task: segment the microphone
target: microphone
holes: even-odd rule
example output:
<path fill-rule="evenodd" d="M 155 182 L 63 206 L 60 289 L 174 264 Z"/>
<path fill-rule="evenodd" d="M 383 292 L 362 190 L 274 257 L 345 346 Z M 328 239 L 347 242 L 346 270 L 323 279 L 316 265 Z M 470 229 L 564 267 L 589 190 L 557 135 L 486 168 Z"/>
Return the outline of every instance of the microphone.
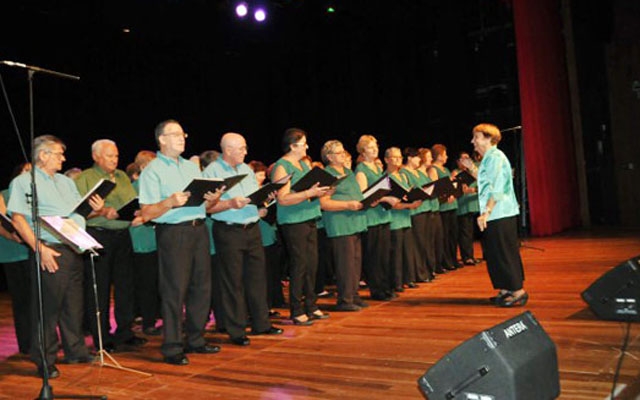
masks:
<path fill-rule="evenodd" d="M 522 126 L 518 125 L 519 126 L 516 126 L 509 128 L 501 130 L 500 132 L 506 132 L 522 129 Z"/>
<path fill-rule="evenodd" d="M 56 76 L 63 78 L 75 80 L 80 80 L 80 77 L 72 75 L 51 70 L 42 68 L 36 66 L 32 66 L 21 63 L 6 60 L 2 60 L 0 63 L 8 66 L 21 68 L 36 72 L 39 72 Z"/>

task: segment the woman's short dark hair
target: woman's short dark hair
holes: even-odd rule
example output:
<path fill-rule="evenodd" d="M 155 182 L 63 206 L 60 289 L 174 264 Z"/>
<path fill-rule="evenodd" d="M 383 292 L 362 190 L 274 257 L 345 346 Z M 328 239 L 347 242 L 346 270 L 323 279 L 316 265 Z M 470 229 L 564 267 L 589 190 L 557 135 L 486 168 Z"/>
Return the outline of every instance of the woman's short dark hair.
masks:
<path fill-rule="evenodd" d="M 284 153 L 288 153 L 291 149 L 291 145 L 298 142 L 303 138 L 307 136 L 306 132 L 304 130 L 297 128 L 288 128 L 285 132 L 282 139 L 282 149 Z"/>

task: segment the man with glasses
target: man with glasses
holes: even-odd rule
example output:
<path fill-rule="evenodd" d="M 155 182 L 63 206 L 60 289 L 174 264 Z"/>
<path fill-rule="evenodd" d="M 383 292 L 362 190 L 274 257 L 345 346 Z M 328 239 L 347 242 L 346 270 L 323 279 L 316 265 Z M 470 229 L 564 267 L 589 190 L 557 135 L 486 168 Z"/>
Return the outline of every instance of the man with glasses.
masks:
<path fill-rule="evenodd" d="M 165 362 L 174 365 L 186 365 L 190 362 L 184 353 L 199 353 L 206 354 L 217 353 L 221 348 L 206 344 L 203 334 L 209 311 L 211 292 L 209 237 L 205 223 L 206 211 L 218 201 L 219 194 L 207 193 L 200 206 L 182 207 L 191 195 L 183 189 L 194 179 L 201 177 L 200 169 L 196 164 L 181 157 L 185 149 L 186 134 L 179 123 L 173 119 L 159 123 L 155 130 L 155 137 L 160 149 L 156 157 L 142 172 L 139 179 L 140 185 L 141 222 L 153 221 L 156 227 L 159 267 L 159 288 L 162 300 L 163 342 L 161 349 Z M 183 342 L 183 306 L 186 310 L 185 334 L 186 346 Z"/>
<path fill-rule="evenodd" d="M 40 256 L 44 342 L 42 346 L 46 364 L 42 364 L 39 330 L 39 319 L 37 277 L 35 267 L 31 269 L 32 295 L 32 323 L 31 358 L 38 366 L 38 374 L 42 377 L 46 372 L 50 379 L 57 378 L 60 374 L 55 364 L 59 347 L 56 330 L 58 326 L 67 363 L 87 363 L 93 360 L 85 344 L 82 328 L 83 302 L 83 265 L 82 256 L 76 253 L 69 247 L 60 242 L 53 234 L 43 228 L 40 232 L 41 236 L 37 238 L 33 230 L 31 174 L 21 174 L 12 181 L 10 187 L 11 194 L 7 207 L 15 227 L 21 237 L 31 250 L 35 251 L 37 242 Z M 72 179 L 59 173 L 65 160 L 64 152 L 66 147 L 60 139 L 51 135 L 43 135 L 34 139 L 35 177 L 35 186 L 37 190 L 38 212 L 40 216 L 56 216 L 69 217 L 81 227 L 85 227 L 85 219 L 75 212 L 71 209 L 82 199 Z M 89 214 L 89 218 L 102 213 L 104 202 L 99 195 L 93 195 L 89 202 L 93 211 Z M 34 262 L 34 253 L 30 251 L 30 263 Z"/>
<path fill-rule="evenodd" d="M 250 204 L 247 196 L 259 189 L 255 174 L 244 161 L 247 151 L 246 140 L 238 133 L 225 133 L 221 140 L 222 155 L 215 161 L 208 165 L 204 172 L 205 177 L 225 178 L 241 174 L 248 174 L 245 178 L 224 194 L 218 204 L 212 208 L 213 228 L 213 235 L 219 260 L 224 324 L 233 344 L 244 346 L 249 345 L 250 341 L 245 332 L 248 317 L 247 312 L 251 315 L 252 334 L 282 334 L 282 330 L 271 325 L 267 300 L 266 273 L 265 255 L 258 223 L 261 216 L 256 205 Z"/>

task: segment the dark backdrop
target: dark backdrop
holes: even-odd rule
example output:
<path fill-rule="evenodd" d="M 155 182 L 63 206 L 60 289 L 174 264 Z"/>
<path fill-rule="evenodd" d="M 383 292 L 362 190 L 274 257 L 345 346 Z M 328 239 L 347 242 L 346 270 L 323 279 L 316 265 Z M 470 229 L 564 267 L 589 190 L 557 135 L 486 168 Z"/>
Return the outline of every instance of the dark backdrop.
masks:
<path fill-rule="evenodd" d="M 504 127 L 520 124 L 511 7 L 503 1 L 364 1 L 335 2 L 336 13 L 325 13 L 325 1 L 270 1 L 268 22 L 262 25 L 234 19 L 230 1 L 172 0 L 87 1 L 80 2 L 28 0 L 10 6 L 2 13 L 0 59 L 11 60 L 80 76 L 78 83 L 36 73 L 34 81 L 35 135 L 50 133 L 61 137 L 68 144 L 66 169 L 75 166 L 85 168 L 91 164 L 89 145 L 96 139 L 106 137 L 118 141 L 123 169 L 140 149 L 155 149 L 152 130 L 158 121 L 176 117 L 189 134 L 186 156 L 217 148 L 221 133 L 231 130 L 245 134 L 250 148 L 248 158 L 271 163 L 280 155 L 279 139 L 285 128 L 296 125 L 310 132 L 311 156 L 319 159 L 319 148 L 325 140 L 339 138 L 353 154 L 358 136 L 367 133 L 377 136 L 383 149 L 389 146 L 430 146 L 438 141 L 448 146 L 452 155 L 459 150 L 470 150 L 470 127 L 485 119 Z M 27 74 L 23 70 L 0 66 L 0 71 L 23 137 L 28 138 Z M 7 154 L 2 159 L 1 187 L 7 186 L 9 170 L 22 160 L 9 113 L 3 100 L 0 113 L 1 144 Z M 517 143 L 507 136 L 503 148 L 515 158 Z M 124 27 L 132 28 L 129 34 L 122 33 Z"/>

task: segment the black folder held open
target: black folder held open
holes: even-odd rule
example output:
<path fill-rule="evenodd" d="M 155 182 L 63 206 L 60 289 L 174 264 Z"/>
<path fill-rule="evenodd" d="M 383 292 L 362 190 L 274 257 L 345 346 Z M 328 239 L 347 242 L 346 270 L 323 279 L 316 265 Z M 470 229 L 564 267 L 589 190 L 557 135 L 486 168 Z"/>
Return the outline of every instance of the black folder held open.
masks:
<path fill-rule="evenodd" d="M 331 174 L 323 169 L 318 167 L 314 167 L 292 186 L 291 191 L 299 192 L 310 189 L 314 184 L 319 183 L 319 186 L 322 187 L 326 186 L 333 187 L 337 186 L 341 181 L 347 177 L 347 175 L 337 177 Z"/>
<path fill-rule="evenodd" d="M 74 208 L 72 211 L 81 215 L 86 219 L 92 210 L 89 200 L 93 195 L 98 194 L 104 200 L 108 195 L 115 187 L 116 183 L 106 179 L 102 179 L 96 183 L 93 188 L 91 188 Z"/>
<path fill-rule="evenodd" d="M 191 194 L 189 198 L 183 207 L 196 207 L 201 205 L 205 202 L 204 195 L 208 192 L 214 192 L 224 185 L 225 191 L 229 190 L 247 176 L 247 174 L 240 174 L 227 178 L 194 178 L 183 191 Z"/>

